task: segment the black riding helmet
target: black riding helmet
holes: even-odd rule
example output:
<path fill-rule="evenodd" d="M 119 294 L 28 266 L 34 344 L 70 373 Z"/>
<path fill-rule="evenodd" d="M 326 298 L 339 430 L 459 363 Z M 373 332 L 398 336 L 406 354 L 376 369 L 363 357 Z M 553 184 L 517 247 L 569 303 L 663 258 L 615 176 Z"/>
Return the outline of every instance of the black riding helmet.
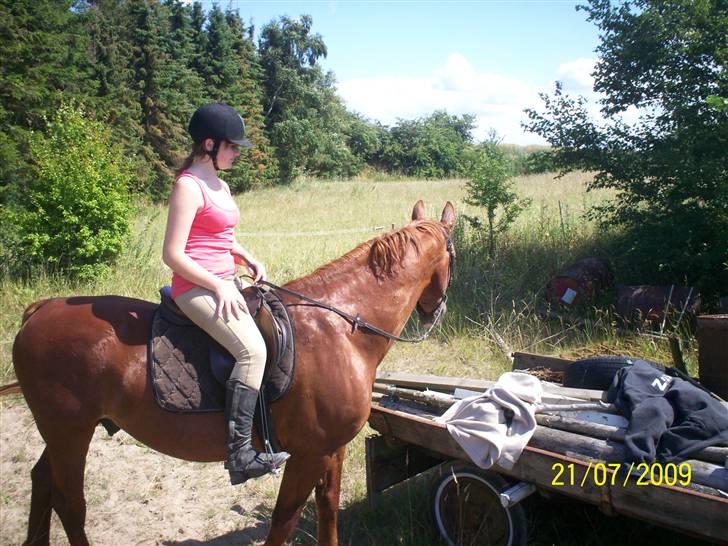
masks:
<path fill-rule="evenodd" d="M 213 160 L 213 164 L 217 167 L 216 157 L 220 142 L 224 140 L 243 147 L 251 147 L 252 143 L 245 138 L 245 124 L 243 118 L 229 105 L 222 103 L 211 103 L 200 106 L 193 114 L 188 127 L 188 131 L 194 142 L 199 143 L 210 137 L 215 143 L 212 151 L 207 152 Z"/>

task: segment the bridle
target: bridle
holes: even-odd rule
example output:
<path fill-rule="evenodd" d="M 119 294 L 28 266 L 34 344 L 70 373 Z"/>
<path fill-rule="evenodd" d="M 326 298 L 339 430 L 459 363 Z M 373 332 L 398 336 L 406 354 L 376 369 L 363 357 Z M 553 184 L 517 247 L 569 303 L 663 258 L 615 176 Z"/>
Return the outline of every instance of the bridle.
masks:
<path fill-rule="evenodd" d="M 446 239 L 446 248 L 449 257 L 448 270 L 448 278 L 446 288 L 439 300 L 433 311 L 429 313 L 425 312 L 418 301 L 415 307 L 420 315 L 424 315 L 431 314 L 435 317 L 432 323 L 436 324 L 440 319 L 446 309 L 447 293 L 452 281 L 452 275 L 455 267 L 456 257 L 452 240 L 449 234 L 445 233 Z"/>
<path fill-rule="evenodd" d="M 415 338 L 404 338 L 387 332 L 361 319 L 359 314 L 352 315 L 342 310 L 289 289 L 277 285 L 268 281 L 259 281 L 259 283 L 313 305 L 330 311 L 340 316 L 352 324 L 352 333 L 358 330 L 366 331 L 391 340 L 409 343 L 416 343 L 421 342 L 428 338 L 443 316 L 446 309 L 447 291 L 450 286 L 455 265 L 455 256 L 454 247 L 449 234 L 445 231 L 446 247 L 449 256 L 448 269 L 448 279 L 447 286 L 436 307 L 430 314 L 434 315 L 432 322 L 424 334 Z M 417 309 L 420 314 L 429 314 L 423 312 L 418 301 Z"/>

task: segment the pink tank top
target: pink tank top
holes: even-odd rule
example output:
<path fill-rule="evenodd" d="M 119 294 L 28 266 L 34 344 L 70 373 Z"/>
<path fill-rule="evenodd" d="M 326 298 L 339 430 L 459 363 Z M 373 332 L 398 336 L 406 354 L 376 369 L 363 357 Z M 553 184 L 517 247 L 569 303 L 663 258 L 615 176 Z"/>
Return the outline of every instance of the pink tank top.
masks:
<path fill-rule="evenodd" d="M 234 257 L 231 252 L 234 244 L 234 228 L 239 220 L 240 214 L 236 205 L 234 209 L 222 208 L 211 199 L 203 182 L 189 172 L 184 172 L 179 176 L 187 176 L 194 180 L 200 188 L 203 198 L 203 207 L 195 214 L 185 248 L 185 253 L 205 269 L 220 278 L 234 278 L 236 268 Z M 172 297 L 174 298 L 197 286 L 177 273 L 173 271 L 171 287 Z"/>

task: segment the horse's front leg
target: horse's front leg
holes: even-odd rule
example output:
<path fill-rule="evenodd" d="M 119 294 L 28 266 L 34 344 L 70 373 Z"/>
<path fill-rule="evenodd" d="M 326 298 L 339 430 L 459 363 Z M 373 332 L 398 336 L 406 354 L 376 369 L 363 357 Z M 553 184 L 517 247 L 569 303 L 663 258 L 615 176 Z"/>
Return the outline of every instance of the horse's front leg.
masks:
<path fill-rule="evenodd" d="M 345 454 L 346 446 L 342 446 L 329 460 L 323 477 L 318 481 L 315 488 L 318 522 L 318 545 L 336 546 L 338 544 L 337 519 L 339 504 L 342 469 Z"/>
<path fill-rule="evenodd" d="M 294 530 L 306 501 L 314 487 L 324 474 L 331 456 L 293 454 L 286 463 L 283 477 L 273 514 L 271 528 L 265 543 L 266 546 L 280 546 L 286 541 Z M 319 546 L 325 546 L 329 543 L 319 541 Z"/>

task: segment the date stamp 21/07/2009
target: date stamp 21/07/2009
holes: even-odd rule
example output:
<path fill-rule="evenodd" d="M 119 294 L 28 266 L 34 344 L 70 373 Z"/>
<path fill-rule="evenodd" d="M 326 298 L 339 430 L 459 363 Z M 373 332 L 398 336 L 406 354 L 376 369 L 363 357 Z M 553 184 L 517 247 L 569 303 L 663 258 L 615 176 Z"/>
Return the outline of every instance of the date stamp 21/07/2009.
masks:
<path fill-rule="evenodd" d="M 632 483 L 637 486 L 658 486 L 662 485 L 677 486 L 687 486 L 691 483 L 692 473 L 691 466 L 686 462 L 678 464 L 672 463 L 641 463 L 628 465 L 620 463 L 589 462 L 585 472 L 579 477 L 575 463 L 553 463 L 552 468 L 554 475 L 550 484 L 557 487 L 594 485 L 599 486 L 616 486 L 626 487 L 630 482 L 630 476 L 634 477 Z"/>

